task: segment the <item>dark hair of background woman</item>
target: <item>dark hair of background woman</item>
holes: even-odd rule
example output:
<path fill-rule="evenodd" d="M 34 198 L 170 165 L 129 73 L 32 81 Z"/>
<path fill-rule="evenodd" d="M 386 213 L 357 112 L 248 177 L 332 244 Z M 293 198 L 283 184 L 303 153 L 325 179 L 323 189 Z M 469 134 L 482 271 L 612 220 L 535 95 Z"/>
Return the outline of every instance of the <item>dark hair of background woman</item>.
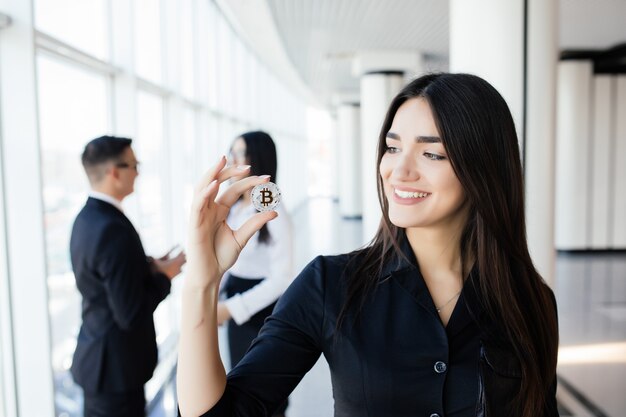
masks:
<path fill-rule="evenodd" d="M 429 104 L 439 133 L 455 173 L 462 185 L 470 205 L 470 212 L 461 240 L 461 265 L 466 266 L 466 261 L 473 258 L 478 268 L 479 284 L 476 290 L 490 320 L 496 324 L 520 361 L 522 369 L 521 389 L 514 402 L 522 417 L 533 417 L 541 414 L 548 388 L 553 382 L 557 359 L 558 335 L 555 308 L 549 289 L 534 267 L 528 251 L 525 226 L 524 193 L 523 177 L 515 126 L 506 102 L 490 84 L 478 77 L 465 74 L 429 74 L 415 80 L 406 86 L 392 101 L 379 136 L 377 163 L 378 194 L 383 216 L 376 235 L 368 247 L 362 250 L 364 261 L 359 263 L 354 272 L 346 276 L 347 298 L 338 320 L 338 329 L 347 317 L 348 310 L 356 308 L 356 317 L 361 310 L 367 297 L 376 286 L 383 264 L 394 261 L 401 255 L 399 243 L 405 236 L 405 229 L 394 226 L 388 216 L 388 205 L 378 167 L 386 149 L 385 139 L 398 109 L 406 101 L 413 98 L 424 98 Z M 463 270 L 463 277 L 470 272 Z"/>
<path fill-rule="evenodd" d="M 246 142 L 246 155 L 247 163 L 251 165 L 250 172 L 251 175 L 271 175 L 270 181 L 276 182 L 277 166 L 277 156 L 275 144 L 270 135 L 262 131 L 252 131 L 239 135 Z M 268 244 L 272 239 L 266 224 L 259 230 L 259 242 Z"/>

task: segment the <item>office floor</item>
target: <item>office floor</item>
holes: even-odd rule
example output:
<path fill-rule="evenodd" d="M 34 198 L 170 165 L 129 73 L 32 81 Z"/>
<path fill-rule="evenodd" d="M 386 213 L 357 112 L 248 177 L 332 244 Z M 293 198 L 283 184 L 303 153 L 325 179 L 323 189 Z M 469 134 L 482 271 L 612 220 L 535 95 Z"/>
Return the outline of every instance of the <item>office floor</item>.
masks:
<path fill-rule="evenodd" d="M 562 416 L 591 417 L 626 417 L 626 397 L 623 393 L 626 386 L 626 254 L 592 255 L 572 255 L 560 254 L 557 259 L 556 280 L 555 286 L 559 310 L 561 346 L 559 360 L 559 386 L 557 395 Z M 342 220 L 338 212 L 338 206 L 329 199 L 313 199 L 293 213 L 296 247 L 296 270 L 301 270 L 316 254 L 331 254 L 349 251 L 358 246 L 362 223 L 357 220 Z M 333 413 L 333 404 L 328 365 L 322 357 L 291 395 L 287 417 L 331 417 Z M 175 415 L 173 386 L 168 386 L 149 417 L 171 417 Z M 225 364 L 229 361 L 223 348 Z"/>
<path fill-rule="evenodd" d="M 559 313 L 560 335 L 559 373 L 561 385 L 565 390 L 571 386 L 570 392 L 581 397 L 581 401 L 590 403 L 591 415 L 600 416 L 621 417 L 626 416 L 626 398 L 624 394 L 626 385 L 626 254 L 578 254 L 574 255 L 560 254 L 557 259 L 555 287 Z"/>

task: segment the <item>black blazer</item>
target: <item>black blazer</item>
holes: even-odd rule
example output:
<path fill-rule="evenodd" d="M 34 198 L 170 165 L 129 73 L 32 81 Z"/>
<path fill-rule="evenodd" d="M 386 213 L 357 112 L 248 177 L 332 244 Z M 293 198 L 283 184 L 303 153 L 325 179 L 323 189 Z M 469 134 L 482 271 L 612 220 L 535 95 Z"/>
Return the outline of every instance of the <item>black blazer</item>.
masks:
<path fill-rule="evenodd" d="M 82 322 L 71 369 L 73 377 L 86 393 L 121 392 L 139 389 L 150 379 L 157 363 L 157 349 L 153 313 L 159 303 L 168 295 L 171 285 L 169 279 L 152 266 L 145 254 L 139 236 L 128 218 L 112 204 L 90 197 L 77 217 L 73 226 L 70 244 L 71 260 L 78 288 L 82 296 Z"/>
<path fill-rule="evenodd" d="M 335 404 L 335 417 L 380 417 L 449 416 L 512 417 L 519 414 L 506 405 L 519 391 L 521 378 L 520 363 L 514 354 L 479 325 L 483 317 L 474 288 L 478 274 L 477 269 L 473 270 L 465 284 L 447 326 L 442 325 L 412 251 L 406 240 L 401 244 L 409 262 L 399 261 L 385 265 L 376 289 L 365 305 L 358 321 L 348 318 L 337 335 L 336 328 L 337 318 L 345 299 L 345 288 L 341 277 L 352 255 L 357 257 L 350 265 L 358 265 L 361 254 L 315 258 L 303 271 L 283 295 L 244 358 L 228 375 L 226 390 L 219 402 L 202 416 L 268 416 L 289 394 L 323 353 L 330 366 Z M 544 413 L 537 417 L 558 417 L 554 383 Z"/>

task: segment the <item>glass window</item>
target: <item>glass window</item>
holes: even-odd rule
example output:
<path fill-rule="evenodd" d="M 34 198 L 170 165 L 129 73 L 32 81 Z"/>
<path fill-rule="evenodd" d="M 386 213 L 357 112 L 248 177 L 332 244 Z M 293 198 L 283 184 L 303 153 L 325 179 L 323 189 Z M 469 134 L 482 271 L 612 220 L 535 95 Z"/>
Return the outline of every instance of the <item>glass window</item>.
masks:
<path fill-rule="evenodd" d="M 4 367 L 4 356 L 3 349 L 5 343 L 9 344 L 11 340 L 12 336 L 7 330 L 11 326 L 6 326 L 8 317 L 4 315 L 8 308 L 10 296 L 6 290 L 8 286 L 8 274 L 4 272 L 7 271 L 7 262 L 6 258 L 7 254 L 4 239 L 0 243 L 0 417 L 6 417 L 7 410 L 5 404 L 5 398 L 8 394 L 7 392 L 6 383 L 9 379 L 5 375 L 6 371 Z M 0 225 L 0 236 L 5 236 L 4 213 L 4 181 L 3 176 L 4 170 L 2 158 L 0 158 L 0 218 L 2 222 Z M 2 128 L 0 123 L 0 129 Z"/>
<path fill-rule="evenodd" d="M 168 227 L 170 223 L 167 215 L 167 195 L 168 179 L 167 174 L 168 154 L 166 150 L 164 130 L 164 102 L 161 96 L 140 90 L 137 99 L 137 138 L 133 144 L 138 159 L 141 163 L 140 172 L 136 185 L 134 194 L 128 198 L 134 198 L 136 209 L 136 216 L 131 216 L 138 228 L 144 248 L 147 254 L 153 256 L 160 256 L 170 249 L 167 245 L 170 240 Z M 175 348 L 175 332 L 176 324 L 171 297 L 168 297 L 159 304 L 154 314 L 155 328 L 160 361 Z M 150 402 L 160 387 L 167 379 L 163 367 L 158 366 L 153 378 L 146 386 L 146 401 Z"/>
<path fill-rule="evenodd" d="M 185 0 L 180 3 L 181 11 L 180 15 L 181 19 L 179 26 L 181 29 L 181 40 L 180 44 L 181 52 L 182 77 L 181 84 L 183 95 L 189 98 L 194 98 L 195 88 L 194 77 L 195 73 L 194 68 L 194 22 L 193 15 L 194 17 L 193 5 L 190 0 Z"/>
<path fill-rule="evenodd" d="M 219 50 L 219 40 L 217 34 L 218 14 L 215 3 L 210 1 L 208 11 L 208 20 L 207 24 L 210 28 L 209 51 L 209 71 L 208 75 L 209 79 L 209 103 L 212 108 L 216 108 L 218 105 L 218 101 L 220 73 L 219 71 L 222 70 L 220 63 Z"/>
<path fill-rule="evenodd" d="M 139 90 L 137 101 L 137 138 L 133 144 L 138 159 L 141 163 L 139 176 L 136 184 L 134 197 L 138 207 L 137 225 L 141 232 L 142 241 L 147 254 L 156 254 L 167 251 L 166 245 L 167 239 L 165 227 L 166 223 L 164 202 L 166 201 L 164 194 L 167 178 L 162 174 L 166 171 L 167 155 L 164 146 L 164 121 L 163 100 L 160 96 Z"/>
<path fill-rule="evenodd" d="M 37 29 L 61 40 L 75 47 L 91 54 L 101 59 L 107 59 L 109 55 L 109 47 L 108 43 L 109 33 L 108 29 L 109 25 L 109 2 L 105 0 L 35 0 L 35 24 Z"/>
<path fill-rule="evenodd" d="M 161 44 L 161 17 L 160 2 L 152 0 L 135 0 L 134 19 L 135 51 L 135 72 L 140 76 L 156 83 L 160 83 L 162 79 Z"/>
<path fill-rule="evenodd" d="M 244 85 L 243 98 L 243 116 L 246 121 L 251 122 L 253 118 L 252 110 L 254 106 L 253 95 L 252 90 L 253 86 L 253 82 L 252 80 L 255 62 L 255 61 L 251 53 L 246 49 L 244 53 L 244 79 L 242 84 Z"/>
<path fill-rule="evenodd" d="M 249 115 L 250 119 L 254 126 L 258 126 L 260 124 L 260 120 L 259 109 L 261 108 L 259 87 L 260 79 L 260 64 L 255 56 L 251 57 L 252 62 L 250 66 L 251 67 L 250 82 L 249 95 L 250 93 L 250 111 Z"/>
<path fill-rule="evenodd" d="M 57 414 L 76 415 L 81 392 L 74 384 L 69 372 L 80 323 L 80 295 L 76 288 L 69 257 L 69 241 L 73 220 L 85 201 L 88 188 L 88 183 L 80 162 L 80 156 L 85 144 L 91 139 L 106 133 L 108 129 L 108 78 L 55 60 L 44 55 L 37 58 L 41 149 L 43 182 L 44 216 L 49 297 L 49 308 L 52 342 L 52 358 Z"/>
<path fill-rule="evenodd" d="M 216 117 L 214 120 L 214 126 L 213 126 L 215 133 L 216 133 L 214 137 L 217 138 L 216 143 L 216 148 L 219 149 L 219 155 L 224 155 L 228 156 L 230 148 L 230 141 L 227 141 L 227 139 L 224 124 L 224 117 Z"/>
<path fill-rule="evenodd" d="M 233 97 L 234 101 L 233 106 L 233 111 L 235 116 L 240 119 L 246 117 L 245 112 L 245 91 L 246 87 L 245 58 L 245 49 L 243 43 L 236 36 L 234 39 L 233 68 L 234 75 L 233 92 Z"/>
<path fill-rule="evenodd" d="M 5 409 L 4 394 L 5 396 L 4 388 L 1 384 L 0 386 L 0 417 L 5 417 L 5 413 L 6 413 Z M 1 326 L 0 329 L 0 378 L 4 379 L 3 361 L 2 350 L 2 339 Z"/>
<path fill-rule="evenodd" d="M 182 136 L 182 143 L 184 163 L 183 167 L 183 184 L 181 184 L 183 191 L 183 198 L 184 214 L 190 213 L 193 196 L 194 186 L 199 177 L 198 173 L 200 162 L 203 158 L 198 151 L 201 147 L 196 146 L 196 115 L 194 109 L 186 106 L 183 111 Z M 186 241 L 187 235 L 184 232 L 183 241 Z"/>
<path fill-rule="evenodd" d="M 196 118 L 197 134 L 196 145 L 199 150 L 199 155 L 197 159 L 198 166 L 197 164 L 195 175 L 193 179 L 193 184 L 195 185 L 199 179 L 215 162 L 220 154 L 220 150 L 213 144 L 216 140 L 216 136 L 214 133 L 212 115 L 207 111 L 196 109 Z"/>
<path fill-rule="evenodd" d="M 234 83 L 233 74 L 234 74 L 233 67 L 233 46 L 234 44 L 232 31 L 226 22 L 224 17 L 220 15 L 217 24 L 217 34 L 218 42 L 217 46 L 218 52 L 218 63 L 219 67 L 218 72 L 218 87 L 219 91 L 218 100 L 218 105 L 221 111 L 226 113 L 232 116 Z"/>
<path fill-rule="evenodd" d="M 196 52 L 194 55 L 196 58 L 196 65 L 197 73 L 195 79 L 197 83 L 195 89 L 196 99 L 204 106 L 209 105 L 210 68 L 209 64 L 212 58 L 212 54 L 211 49 L 212 47 L 210 38 L 215 29 L 210 26 L 209 18 L 210 20 L 209 2 L 203 1 L 195 2 L 195 17 L 194 21 L 195 29 Z"/>
<path fill-rule="evenodd" d="M 269 94 L 269 88 L 270 78 L 264 66 L 259 64 L 259 72 L 257 80 L 258 102 L 257 104 L 258 108 L 258 112 L 259 124 L 265 128 L 269 125 L 269 109 L 271 105 L 271 102 Z"/>
<path fill-rule="evenodd" d="M 209 152 L 207 152 L 208 159 L 204 159 L 205 163 L 202 168 L 203 173 L 211 166 L 216 163 L 217 158 L 223 155 L 228 155 L 229 147 L 222 149 L 220 146 L 220 142 L 219 138 L 220 132 L 219 119 L 213 115 L 209 115 L 209 133 L 208 138 L 203 138 L 203 140 L 207 141 L 207 145 Z"/>

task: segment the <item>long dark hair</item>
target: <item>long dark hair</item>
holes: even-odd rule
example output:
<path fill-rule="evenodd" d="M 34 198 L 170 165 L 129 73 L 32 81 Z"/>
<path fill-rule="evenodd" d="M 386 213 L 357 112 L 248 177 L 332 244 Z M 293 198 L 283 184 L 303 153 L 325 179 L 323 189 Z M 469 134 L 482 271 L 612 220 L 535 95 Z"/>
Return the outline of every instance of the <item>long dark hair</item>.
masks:
<path fill-rule="evenodd" d="M 262 131 L 253 131 L 244 133 L 239 136 L 246 142 L 246 159 L 248 164 L 251 165 L 250 171 L 251 175 L 271 175 L 270 181 L 276 182 L 277 168 L 277 156 L 275 144 L 270 135 Z M 259 230 L 259 242 L 267 244 L 271 241 L 271 236 L 266 224 Z"/>
<path fill-rule="evenodd" d="M 465 267 L 468 257 L 474 259 L 478 270 L 478 284 L 476 289 L 488 319 L 502 330 L 503 336 L 521 362 L 522 370 L 521 390 L 514 400 L 521 417 L 531 417 L 540 415 L 546 400 L 546 394 L 555 377 L 558 341 L 556 314 L 550 290 L 534 267 L 528 251 L 525 224 L 523 175 L 515 126 L 506 102 L 490 84 L 478 77 L 466 74 L 428 74 L 411 82 L 392 100 L 379 136 L 377 162 L 378 167 L 386 149 L 385 139 L 398 109 L 407 100 L 420 97 L 429 103 L 439 133 L 456 175 L 463 187 L 470 207 L 469 216 L 461 237 L 461 265 Z M 382 178 L 377 174 L 378 195 L 383 214 L 379 228 L 372 242 L 363 250 L 357 252 L 363 254 L 354 270 L 346 275 L 347 298 L 338 320 L 338 328 L 346 318 L 349 310 L 356 307 L 356 317 L 361 310 L 368 296 L 377 285 L 383 265 L 401 256 L 399 242 L 405 237 L 405 230 L 392 224 L 388 215 L 388 202 L 384 193 Z"/>

